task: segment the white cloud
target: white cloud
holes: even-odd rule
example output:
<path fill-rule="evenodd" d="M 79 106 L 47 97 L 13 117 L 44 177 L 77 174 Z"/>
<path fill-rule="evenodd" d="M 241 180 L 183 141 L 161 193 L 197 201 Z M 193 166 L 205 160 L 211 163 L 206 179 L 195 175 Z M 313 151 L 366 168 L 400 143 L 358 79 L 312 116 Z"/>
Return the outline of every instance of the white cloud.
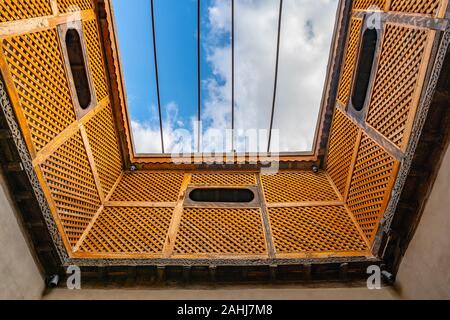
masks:
<path fill-rule="evenodd" d="M 179 115 L 179 108 L 177 104 L 172 101 L 163 108 L 166 113 L 165 119 L 163 124 L 164 140 L 165 149 L 166 153 L 179 152 L 190 152 L 192 139 L 184 128 L 184 121 Z M 160 129 L 158 122 L 157 126 L 154 121 L 151 123 L 132 120 L 131 123 L 136 154 L 157 154 L 162 152 Z"/>
<path fill-rule="evenodd" d="M 322 94 L 337 4 L 337 0 L 285 0 L 283 10 L 278 87 L 276 109 L 274 120 L 274 129 L 279 129 L 281 138 L 280 151 L 304 151 L 311 150 Z M 272 105 L 276 55 L 276 46 L 279 2 L 271 0 L 237 0 L 235 6 L 235 51 L 236 129 L 269 129 Z M 208 40 L 210 45 L 208 59 L 216 76 L 224 80 L 224 84 L 220 84 L 212 79 L 208 83 L 209 96 L 203 117 L 211 127 L 217 129 L 230 128 L 231 88 L 231 50 L 229 46 L 218 47 L 215 38 L 230 30 L 230 10 L 229 1 L 214 0 L 209 12 L 209 18 L 211 25 L 211 36 Z M 260 152 L 267 150 L 267 141 L 262 141 L 259 147 Z M 237 151 L 257 151 L 245 150 L 241 140 Z"/>

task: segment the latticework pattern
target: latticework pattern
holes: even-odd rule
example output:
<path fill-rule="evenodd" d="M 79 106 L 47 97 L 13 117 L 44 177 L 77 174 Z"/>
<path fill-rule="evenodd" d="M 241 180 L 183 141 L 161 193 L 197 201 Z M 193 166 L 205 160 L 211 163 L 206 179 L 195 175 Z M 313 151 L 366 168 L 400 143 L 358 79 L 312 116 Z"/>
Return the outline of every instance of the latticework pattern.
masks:
<path fill-rule="evenodd" d="M 344 195 L 346 190 L 350 167 L 351 165 L 357 139 L 358 135 L 358 129 L 344 113 L 338 109 L 336 109 L 333 122 L 329 145 L 327 163 L 327 171 L 342 195 Z"/>
<path fill-rule="evenodd" d="M 359 147 L 357 159 L 355 165 L 347 203 L 363 231 L 369 240 L 373 240 L 373 235 L 383 214 L 383 203 L 389 195 L 390 190 L 388 189 L 391 179 L 394 179 L 393 174 L 396 163 L 394 159 L 386 152 L 382 149 L 364 133 Z"/>
<path fill-rule="evenodd" d="M 69 84 L 65 72 L 63 60 L 55 28 L 44 31 L 4 39 L 2 48 L 10 70 L 31 135 L 36 151 L 40 150 L 51 141 L 75 120 L 75 114 L 72 102 Z"/>
<path fill-rule="evenodd" d="M 387 24 L 386 29 L 378 72 L 377 73 L 367 119 L 367 122 L 374 128 L 399 147 L 404 146 L 408 139 L 409 133 L 405 131 L 409 116 L 410 118 L 416 116 L 410 112 L 413 105 L 413 100 L 417 85 L 421 64 L 424 58 L 424 53 L 429 32 L 426 30 L 409 28 L 397 25 Z"/>
<path fill-rule="evenodd" d="M 274 175 L 269 175 L 261 177 L 266 202 L 271 203 L 289 203 L 302 202 L 325 201 L 335 201 L 339 199 L 326 174 L 327 173 L 321 172 L 316 174 L 308 171 L 303 172 L 296 172 L 282 173 Z"/>
<path fill-rule="evenodd" d="M 360 40 L 361 34 L 362 23 L 362 19 L 356 18 L 352 18 L 350 28 L 345 59 L 343 67 L 339 86 L 338 95 L 338 99 L 342 104 L 347 105 L 351 91 L 352 82 L 353 82 L 354 71 L 357 60 Z"/>
<path fill-rule="evenodd" d="M 355 0 L 353 3 L 353 9 L 356 10 L 366 10 L 370 8 L 376 8 L 382 10 L 383 10 L 386 4 L 386 0 Z"/>
<path fill-rule="evenodd" d="M 64 144 L 45 161 L 40 167 L 47 185 L 51 192 L 52 198 L 56 206 L 57 212 L 68 239 L 71 245 L 75 246 L 77 242 L 90 222 L 100 206 L 100 200 L 92 172 L 80 133 L 77 133 Z"/>
<path fill-rule="evenodd" d="M 436 16 L 443 0 L 392 0 L 390 10 L 393 11 L 411 13 L 428 14 L 426 15 Z"/>
<path fill-rule="evenodd" d="M 87 49 L 89 58 L 89 63 L 93 80 L 96 93 L 97 100 L 100 101 L 108 96 L 108 90 L 106 77 L 104 63 L 98 30 L 97 22 L 94 18 L 94 20 L 84 21 L 83 26 L 84 33 L 87 45 Z"/>
<path fill-rule="evenodd" d="M 118 142 L 118 140 L 112 113 L 110 106 L 107 106 L 91 120 L 85 126 L 89 141 L 93 154 L 96 166 L 104 193 L 107 195 L 117 180 L 123 169 L 122 158 Z"/>
<path fill-rule="evenodd" d="M 344 207 L 336 206 L 334 207 L 315 207 L 293 208 L 270 208 L 269 213 L 275 247 L 277 254 L 288 254 L 322 252 L 363 251 L 368 251 L 367 245 L 362 236 L 346 211 Z"/>
<path fill-rule="evenodd" d="M 149 202 L 176 202 L 178 199 L 182 183 L 185 175 L 181 173 L 164 173 L 142 172 L 136 172 L 134 173 L 125 173 L 119 184 L 113 194 L 110 200 L 113 201 Z"/>
<path fill-rule="evenodd" d="M 209 185 L 226 186 L 231 185 L 235 186 L 256 185 L 256 175 L 249 173 L 227 173 L 225 174 L 193 174 L 191 178 L 191 184 L 198 185 Z"/>
<path fill-rule="evenodd" d="M 262 255 L 266 253 L 265 239 L 262 224 L 261 214 L 259 209 L 220 209 L 190 208 L 184 210 L 179 231 L 175 245 L 175 254 L 182 254 L 238 255 Z"/>
<path fill-rule="evenodd" d="M 23 19 L 26 19 L 43 16 L 48 16 L 52 14 L 52 11 L 49 0 L 37 0 L 29 1 L 24 5 L 24 1 L 18 0 L 2 0 L 0 3 L 0 22 L 5 22 Z"/>
<path fill-rule="evenodd" d="M 97 254 L 101 253 L 116 254 L 161 254 L 170 224 L 173 211 L 173 208 L 124 208 L 108 207 L 100 214 L 93 227 L 89 232 L 79 250 L 81 252 Z"/>
<path fill-rule="evenodd" d="M 62 13 L 78 12 L 79 11 L 92 9 L 93 5 L 92 0 L 57 0 L 58 8 L 59 12 Z"/>

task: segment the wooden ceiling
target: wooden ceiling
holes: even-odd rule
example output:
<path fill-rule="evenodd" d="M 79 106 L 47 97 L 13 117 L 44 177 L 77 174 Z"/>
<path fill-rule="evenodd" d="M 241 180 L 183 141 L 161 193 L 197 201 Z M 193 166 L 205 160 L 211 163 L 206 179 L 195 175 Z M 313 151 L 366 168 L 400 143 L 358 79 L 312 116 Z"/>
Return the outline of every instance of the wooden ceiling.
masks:
<path fill-rule="evenodd" d="M 435 60 L 448 0 L 406 1 L 355 1 L 348 23 L 346 38 L 339 84 L 335 89 L 337 98 L 333 107 L 326 162 L 318 172 L 289 168 L 272 175 L 266 175 L 257 170 L 244 170 L 237 166 L 228 170 L 175 169 L 162 167 L 158 170 L 129 170 L 133 156 L 130 152 L 126 105 L 121 87 L 119 59 L 108 0 L 101 3 L 103 11 L 88 0 L 71 0 L 31 1 L 25 7 L 20 0 L 7 0 L 0 3 L 0 67 L 15 119 L 9 119 L 11 127 L 18 124 L 32 167 L 32 174 L 36 177 L 51 213 L 47 224 L 58 231 L 53 236 L 61 257 L 88 265 L 107 264 L 112 260 L 160 264 L 223 262 L 234 264 L 251 263 L 270 265 L 275 261 L 289 263 L 303 259 L 321 260 L 340 258 L 358 259 L 365 261 L 376 260 L 384 225 L 389 222 L 388 212 L 403 164 L 414 141 L 414 135 L 428 73 Z M 355 113 L 350 104 L 367 7 L 374 4 L 381 8 L 381 37 L 367 103 L 362 113 Z M 59 27 L 80 20 L 85 54 L 95 102 L 93 108 L 80 117 L 76 111 L 74 83 L 68 68 Z M 257 202 L 249 204 L 187 203 L 187 190 L 205 187 L 218 188 L 249 188 L 256 191 Z"/>

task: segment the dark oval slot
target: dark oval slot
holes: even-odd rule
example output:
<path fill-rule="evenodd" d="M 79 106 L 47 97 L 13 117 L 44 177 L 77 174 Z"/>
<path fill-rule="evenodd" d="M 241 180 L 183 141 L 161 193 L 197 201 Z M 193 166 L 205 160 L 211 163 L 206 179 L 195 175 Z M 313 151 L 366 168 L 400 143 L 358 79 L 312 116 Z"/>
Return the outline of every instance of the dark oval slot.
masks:
<path fill-rule="evenodd" d="M 361 54 L 358 66 L 357 71 L 353 95 L 352 98 L 352 104 L 354 108 L 358 111 L 362 110 L 366 101 L 369 84 L 373 66 L 378 38 L 377 30 L 373 29 L 367 29 L 364 33 L 362 43 Z"/>
<path fill-rule="evenodd" d="M 66 34 L 65 41 L 67 49 L 69 61 L 75 86 L 79 104 L 82 109 L 87 109 L 91 102 L 91 95 L 90 90 L 85 64 L 80 35 L 76 29 L 69 29 Z"/>
<path fill-rule="evenodd" d="M 208 202 L 231 203 L 248 203 L 252 202 L 255 198 L 254 194 L 251 190 L 247 189 L 216 189 L 212 188 L 210 189 L 195 189 L 190 193 L 189 197 L 192 201 L 199 202 Z"/>

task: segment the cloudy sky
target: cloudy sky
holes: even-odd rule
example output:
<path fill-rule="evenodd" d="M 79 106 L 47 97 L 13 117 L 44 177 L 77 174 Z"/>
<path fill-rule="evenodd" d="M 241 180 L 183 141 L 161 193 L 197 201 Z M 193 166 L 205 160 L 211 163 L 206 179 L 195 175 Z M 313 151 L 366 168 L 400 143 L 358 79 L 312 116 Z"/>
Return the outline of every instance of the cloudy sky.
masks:
<path fill-rule="evenodd" d="M 271 151 L 294 152 L 311 150 L 319 112 L 338 0 L 284 0 L 280 47 L 278 88 L 274 118 L 274 135 Z M 275 69 L 279 0 L 235 0 L 235 149 L 239 152 L 266 151 L 272 106 Z M 185 151 L 194 147 L 197 113 L 197 0 L 155 0 L 155 25 L 165 148 L 166 152 Z M 150 0 L 114 0 L 114 5 L 134 139 L 136 153 L 160 153 L 162 149 L 160 135 L 157 102 L 150 8 Z M 206 152 L 231 151 L 230 129 L 232 104 L 231 97 L 231 0 L 203 0 L 201 10 L 201 72 L 202 150 Z"/>

